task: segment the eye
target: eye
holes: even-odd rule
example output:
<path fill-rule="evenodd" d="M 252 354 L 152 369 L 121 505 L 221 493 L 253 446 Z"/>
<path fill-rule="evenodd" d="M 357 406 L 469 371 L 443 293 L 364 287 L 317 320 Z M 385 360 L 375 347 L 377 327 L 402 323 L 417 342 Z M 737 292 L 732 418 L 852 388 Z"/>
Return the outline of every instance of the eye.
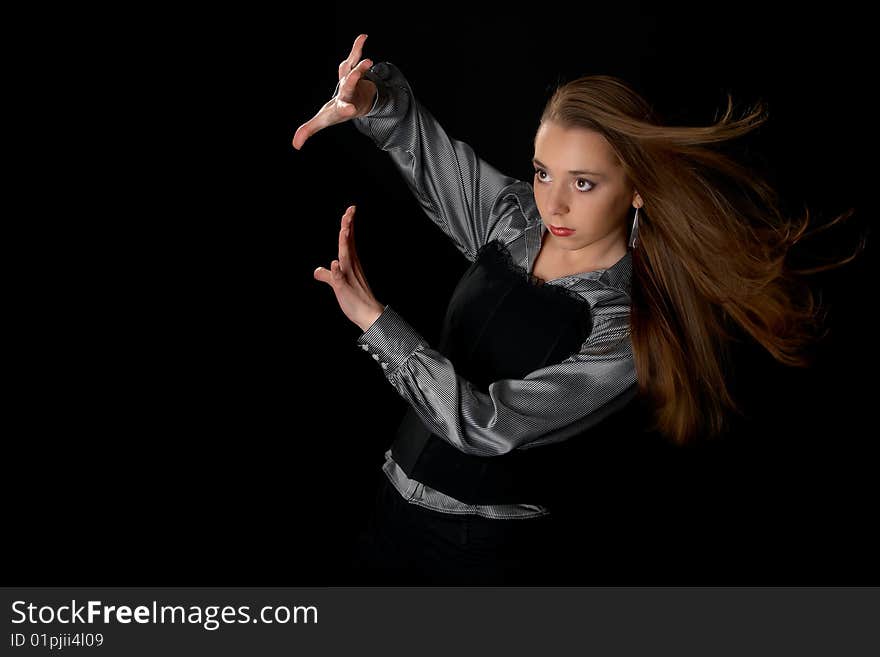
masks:
<path fill-rule="evenodd" d="M 578 191 L 583 192 L 588 192 L 592 190 L 595 184 L 586 179 L 578 178 L 576 181 L 576 185 L 582 183 L 589 185 L 589 188 L 585 189 L 581 187 L 577 187 Z M 541 178 L 542 174 L 546 175 L 546 172 L 540 168 L 536 167 L 534 168 L 537 179 L 544 184 L 545 180 Z"/>

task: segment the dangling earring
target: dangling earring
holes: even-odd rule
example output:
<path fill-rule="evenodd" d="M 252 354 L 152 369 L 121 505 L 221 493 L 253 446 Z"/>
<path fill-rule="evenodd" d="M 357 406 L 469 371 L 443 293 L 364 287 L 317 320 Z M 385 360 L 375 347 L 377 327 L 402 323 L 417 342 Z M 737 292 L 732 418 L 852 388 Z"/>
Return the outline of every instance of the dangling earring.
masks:
<path fill-rule="evenodd" d="M 637 224 L 638 216 L 638 212 L 639 208 L 637 206 L 635 213 L 633 222 L 631 230 L 631 234 L 629 242 L 629 246 L 632 248 L 636 248 L 637 246 L 638 222 Z"/>

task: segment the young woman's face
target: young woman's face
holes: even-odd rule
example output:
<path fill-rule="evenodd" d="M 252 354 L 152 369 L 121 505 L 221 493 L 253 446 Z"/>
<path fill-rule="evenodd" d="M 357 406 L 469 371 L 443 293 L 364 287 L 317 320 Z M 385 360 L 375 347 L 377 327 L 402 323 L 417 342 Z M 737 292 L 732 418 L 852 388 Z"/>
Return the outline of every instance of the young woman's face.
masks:
<path fill-rule="evenodd" d="M 535 138 L 535 174 L 533 186 L 536 203 L 544 225 L 573 229 L 574 233 L 563 238 L 551 233 L 547 238 L 554 240 L 554 245 L 567 250 L 575 250 L 600 241 L 608 243 L 619 240 L 625 249 L 628 228 L 626 222 L 629 211 L 638 197 L 625 175 L 606 139 L 598 132 L 581 128 L 567 129 L 549 121 L 541 124 Z"/>

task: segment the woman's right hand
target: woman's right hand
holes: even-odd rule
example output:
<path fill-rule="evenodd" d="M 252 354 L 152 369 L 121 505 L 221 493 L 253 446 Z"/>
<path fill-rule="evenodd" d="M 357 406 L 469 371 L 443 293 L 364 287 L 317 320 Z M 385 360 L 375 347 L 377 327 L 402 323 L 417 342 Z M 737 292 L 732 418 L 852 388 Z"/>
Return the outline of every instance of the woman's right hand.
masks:
<path fill-rule="evenodd" d="M 364 115 L 371 109 L 377 92 L 376 86 L 372 81 L 362 78 L 364 72 L 372 66 L 372 61 L 368 59 L 360 60 L 363 45 L 368 35 L 362 33 L 355 40 L 349 56 L 340 63 L 338 72 L 340 81 L 338 93 L 326 103 L 315 115 L 296 130 L 292 141 L 293 147 L 299 150 L 308 138 L 323 128 Z"/>

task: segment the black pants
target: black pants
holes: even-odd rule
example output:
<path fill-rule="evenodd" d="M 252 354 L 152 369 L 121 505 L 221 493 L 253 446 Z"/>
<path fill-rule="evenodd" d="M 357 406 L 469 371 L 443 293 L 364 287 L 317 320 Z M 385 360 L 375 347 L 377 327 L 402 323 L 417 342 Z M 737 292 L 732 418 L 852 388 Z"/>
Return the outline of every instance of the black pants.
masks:
<path fill-rule="evenodd" d="M 349 566 L 353 585 L 552 585 L 558 574 L 559 554 L 556 548 L 556 533 L 552 515 L 529 518 L 493 519 L 471 514 L 449 514 L 428 509 L 404 499 L 383 472 L 372 514 L 353 547 Z"/>

